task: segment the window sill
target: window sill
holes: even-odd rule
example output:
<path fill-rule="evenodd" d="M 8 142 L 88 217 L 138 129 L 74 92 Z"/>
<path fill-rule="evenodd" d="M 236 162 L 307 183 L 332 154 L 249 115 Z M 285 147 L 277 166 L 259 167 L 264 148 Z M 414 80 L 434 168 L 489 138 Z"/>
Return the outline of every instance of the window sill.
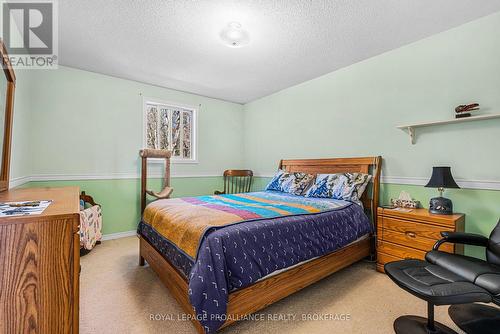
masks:
<path fill-rule="evenodd" d="M 198 160 L 179 160 L 171 159 L 171 163 L 174 164 L 197 164 L 199 163 Z"/>

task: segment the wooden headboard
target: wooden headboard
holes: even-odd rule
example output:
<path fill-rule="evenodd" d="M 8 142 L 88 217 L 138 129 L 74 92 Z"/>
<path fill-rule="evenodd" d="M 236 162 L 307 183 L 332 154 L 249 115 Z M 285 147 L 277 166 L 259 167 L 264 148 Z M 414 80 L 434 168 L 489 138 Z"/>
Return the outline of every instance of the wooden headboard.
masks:
<path fill-rule="evenodd" d="M 369 174 L 373 176 L 371 189 L 367 189 L 362 196 L 361 201 L 365 209 L 369 209 L 374 226 L 376 227 L 376 221 L 377 207 L 379 202 L 380 180 L 380 175 L 382 159 L 379 155 L 375 157 L 343 158 L 315 159 L 304 159 L 282 160 L 280 162 L 279 168 L 289 172 L 302 172 L 312 174 L 325 174 L 349 172 L 355 172 Z"/>

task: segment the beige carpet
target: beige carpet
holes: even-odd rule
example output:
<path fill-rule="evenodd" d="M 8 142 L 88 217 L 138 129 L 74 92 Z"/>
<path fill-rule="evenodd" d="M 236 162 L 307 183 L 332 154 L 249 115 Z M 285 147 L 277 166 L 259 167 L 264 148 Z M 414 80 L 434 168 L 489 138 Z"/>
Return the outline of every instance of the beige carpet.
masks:
<path fill-rule="evenodd" d="M 373 264 L 361 262 L 345 269 L 259 312 L 259 318 L 255 320 L 240 322 L 222 331 L 223 334 L 238 333 L 368 333 L 393 333 L 392 326 L 393 320 L 403 314 L 426 315 L 426 303 L 401 290 L 384 275 L 375 271 Z M 134 237 L 105 241 L 89 254 L 81 259 L 80 333 L 196 333 L 191 323 L 187 321 L 178 320 L 181 309 L 150 268 L 138 266 L 138 239 Z M 436 307 L 436 319 L 458 331 L 447 315 L 447 307 Z M 349 314 L 350 320 L 317 319 L 324 314 L 341 315 Z M 274 321 L 262 320 L 272 316 L 282 318 Z M 288 314 L 296 315 L 296 320 L 286 320 Z M 150 320 L 153 316 L 165 318 L 162 320 Z"/>

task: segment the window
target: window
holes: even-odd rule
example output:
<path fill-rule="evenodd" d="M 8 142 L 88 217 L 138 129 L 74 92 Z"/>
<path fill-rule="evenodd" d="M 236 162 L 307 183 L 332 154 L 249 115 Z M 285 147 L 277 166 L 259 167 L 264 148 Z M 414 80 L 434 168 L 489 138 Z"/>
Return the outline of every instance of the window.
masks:
<path fill-rule="evenodd" d="M 183 162 L 196 162 L 196 118 L 197 108 L 188 106 L 185 106 L 174 103 L 163 102 L 146 99 L 144 101 L 144 146 L 148 148 L 159 149 L 169 149 L 172 153 L 172 161 Z"/>

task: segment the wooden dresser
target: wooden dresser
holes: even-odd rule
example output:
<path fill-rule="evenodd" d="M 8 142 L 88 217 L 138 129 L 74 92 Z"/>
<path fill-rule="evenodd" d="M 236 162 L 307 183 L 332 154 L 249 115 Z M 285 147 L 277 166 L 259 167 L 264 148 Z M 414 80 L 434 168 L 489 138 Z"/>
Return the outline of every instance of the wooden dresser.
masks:
<path fill-rule="evenodd" d="M 464 232 L 465 215 L 461 214 L 447 215 L 438 215 L 430 214 L 427 209 L 414 209 L 410 212 L 405 212 L 382 208 L 378 208 L 377 229 L 377 271 L 384 272 L 383 267 L 385 263 L 410 258 L 424 259 L 425 253 L 431 250 L 436 241 L 441 239 L 440 231 L 455 231 Z M 463 245 L 445 243 L 439 248 L 441 250 L 463 254 Z"/>
<path fill-rule="evenodd" d="M 79 241 L 79 187 L 66 187 L 64 188 L 31 188 L 10 190 L 0 193 L 0 202 L 32 200 L 52 200 L 51 205 L 40 215 L 9 217 L 0 217 L 0 333 L 78 333 L 79 317 L 79 272 L 80 268 Z"/>

